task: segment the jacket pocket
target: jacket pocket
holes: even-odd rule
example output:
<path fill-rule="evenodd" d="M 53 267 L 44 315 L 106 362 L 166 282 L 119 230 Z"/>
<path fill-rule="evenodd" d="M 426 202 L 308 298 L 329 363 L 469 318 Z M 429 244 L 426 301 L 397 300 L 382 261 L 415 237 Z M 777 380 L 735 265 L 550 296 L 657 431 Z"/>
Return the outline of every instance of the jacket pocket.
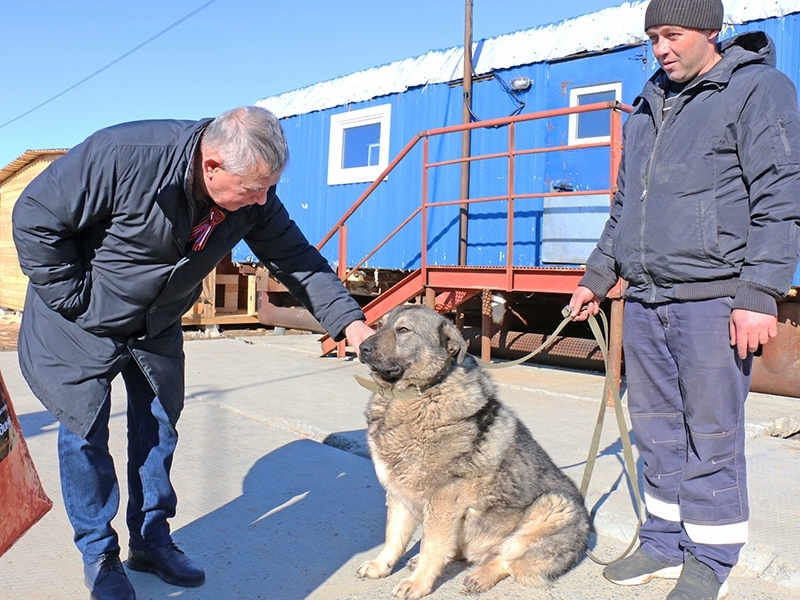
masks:
<path fill-rule="evenodd" d="M 775 151 L 777 165 L 795 165 L 800 164 L 800 124 L 796 114 L 784 111 L 770 111 L 767 115 L 771 142 Z"/>
<path fill-rule="evenodd" d="M 92 280 L 92 287 L 88 300 L 87 308 L 75 321 L 78 326 L 87 331 L 96 335 L 127 336 L 141 328 L 144 323 L 144 310 L 129 299 L 123 297 L 110 288 L 99 274 L 95 271 Z"/>

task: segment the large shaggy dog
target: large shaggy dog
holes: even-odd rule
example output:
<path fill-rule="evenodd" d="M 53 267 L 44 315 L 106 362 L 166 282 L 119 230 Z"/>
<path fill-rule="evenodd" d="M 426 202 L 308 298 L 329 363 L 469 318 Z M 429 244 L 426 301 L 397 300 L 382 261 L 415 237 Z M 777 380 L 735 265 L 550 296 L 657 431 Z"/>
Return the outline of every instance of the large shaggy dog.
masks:
<path fill-rule="evenodd" d="M 453 323 L 422 305 L 395 308 L 381 320 L 377 333 L 360 344 L 360 359 L 370 367 L 377 389 L 367 406 L 367 439 L 377 476 L 386 491 L 388 509 L 385 546 L 375 559 L 362 564 L 356 573 L 363 578 L 387 577 L 404 552 L 418 524 L 422 524 L 421 551 L 412 563 L 413 573 L 396 586 L 393 596 L 416 600 L 430 593 L 445 564 L 460 558 L 478 566 L 466 579 L 467 592 L 483 592 L 509 576 L 526 585 L 544 585 L 571 569 L 583 556 L 591 524 L 582 497 L 573 482 L 561 472 L 519 419 L 498 401 L 493 382 L 466 351 L 466 343 Z"/>

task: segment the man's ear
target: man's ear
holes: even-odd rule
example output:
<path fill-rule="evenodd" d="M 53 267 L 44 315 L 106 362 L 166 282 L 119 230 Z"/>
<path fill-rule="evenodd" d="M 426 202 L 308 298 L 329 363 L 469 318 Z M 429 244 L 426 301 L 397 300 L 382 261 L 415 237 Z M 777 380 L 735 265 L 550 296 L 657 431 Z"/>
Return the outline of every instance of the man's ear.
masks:
<path fill-rule="evenodd" d="M 451 322 L 445 319 L 440 326 L 440 337 L 443 347 L 445 347 L 448 353 L 455 358 L 457 365 L 462 363 L 467 350 L 467 344 L 460 332 Z"/>
<path fill-rule="evenodd" d="M 221 167 L 221 163 L 214 155 L 209 157 L 203 157 L 202 164 L 202 168 L 205 175 L 213 177 L 213 174 L 217 172 Z"/>

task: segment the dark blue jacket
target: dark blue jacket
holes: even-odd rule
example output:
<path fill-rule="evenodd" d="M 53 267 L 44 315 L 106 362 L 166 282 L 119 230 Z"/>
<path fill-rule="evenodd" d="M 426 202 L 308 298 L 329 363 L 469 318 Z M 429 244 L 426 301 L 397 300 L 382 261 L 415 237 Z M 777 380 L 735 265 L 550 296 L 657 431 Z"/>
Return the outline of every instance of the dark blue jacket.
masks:
<path fill-rule="evenodd" d="M 308 243 L 271 187 L 265 203 L 227 213 L 202 251 L 191 251 L 188 236 L 196 217 L 189 174 L 198 140 L 209 120 L 197 121 L 146 121 L 123 124 L 99 131 L 58 159 L 30 184 L 13 207 L 13 233 L 22 270 L 30 279 L 19 340 L 20 366 L 33 392 L 62 423 L 81 436 L 88 432 L 109 388 L 111 380 L 133 356 L 150 381 L 174 422 L 183 404 L 183 357 L 180 319 L 199 297 L 203 279 L 242 238 L 265 265 L 318 320 L 335 339 L 342 339 L 344 326 L 364 315 L 318 251 Z"/>
<path fill-rule="evenodd" d="M 795 87 L 787 77 L 775 68 L 774 44 L 765 33 L 753 31 L 721 43 L 721 61 L 686 87 L 662 122 L 661 117 L 668 80 L 663 70 L 657 72 L 634 102 L 634 110 L 625 123 L 623 160 L 609 219 L 596 248 L 588 259 L 582 284 L 603 297 L 620 276 L 628 282 L 627 298 L 653 303 L 733 297 L 733 307 L 776 315 L 776 299 L 783 297 L 791 286 L 800 251 L 800 118 Z"/>

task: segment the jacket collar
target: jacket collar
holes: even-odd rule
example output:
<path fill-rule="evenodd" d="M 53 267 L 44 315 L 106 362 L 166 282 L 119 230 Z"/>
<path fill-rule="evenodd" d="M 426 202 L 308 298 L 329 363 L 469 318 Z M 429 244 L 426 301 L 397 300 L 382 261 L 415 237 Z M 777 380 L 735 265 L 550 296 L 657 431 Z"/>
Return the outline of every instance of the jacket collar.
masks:
<path fill-rule="evenodd" d="M 709 85 L 720 87 L 726 86 L 735 71 L 746 65 L 755 64 L 776 65 L 776 55 L 774 43 L 768 35 L 763 32 L 757 31 L 742 34 L 720 42 L 718 46 L 722 57 L 720 61 L 706 73 L 692 81 L 683 92 L 689 95 Z M 654 113 L 662 107 L 669 80 L 664 70 L 659 68 L 646 84 L 642 92 L 634 101 L 634 106 L 643 101 L 649 103 Z"/>

